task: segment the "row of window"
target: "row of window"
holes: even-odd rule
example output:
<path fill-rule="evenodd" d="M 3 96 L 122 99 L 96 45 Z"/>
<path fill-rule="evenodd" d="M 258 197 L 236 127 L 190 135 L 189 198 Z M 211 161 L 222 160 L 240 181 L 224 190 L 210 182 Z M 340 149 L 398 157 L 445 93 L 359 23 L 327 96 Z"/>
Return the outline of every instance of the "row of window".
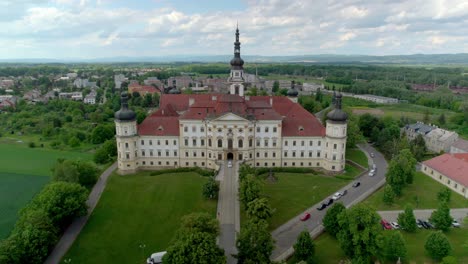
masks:
<path fill-rule="evenodd" d="M 277 165 L 275 164 L 277 163 L 273 162 L 271 164 L 268 162 L 264 162 L 263 165 L 265 167 L 270 167 L 268 166 L 274 167 Z M 303 167 L 305 166 L 312 167 L 312 162 L 308 162 L 308 165 L 304 165 L 307 163 L 301 162 L 299 163 L 298 164 L 297 162 L 298 166 Z M 291 166 L 296 167 L 296 162 L 290 162 L 292 163 L 284 162 L 283 161 L 283 166 Z M 320 167 L 320 162 L 318 162 L 314 165 L 317 167 Z M 258 162 L 256 164 L 257 167 L 261 166 L 261 164 L 262 163 Z"/>
<path fill-rule="evenodd" d="M 257 127 L 256 130 L 257 133 L 260 133 L 262 130 L 267 133 L 270 132 L 270 128 L 273 133 L 277 133 L 278 130 L 276 126 L 271 127 L 266 126 L 266 127 Z M 190 131 L 194 133 L 197 132 L 197 128 L 196 126 L 192 126 Z M 204 126 L 200 126 L 198 130 L 203 133 L 205 132 L 205 130 Z M 184 132 L 189 132 L 189 128 L 188 126 L 184 126 Z M 224 132 L 223 131 L 223 129 L 221 128 L 217 128 L 217 132 L 220 133 Z M 233 133 L 233 129 L 229 127 L 228 132 L 229 133 Z M 243 128 L 239 128 L 238 131 L 239 133 L 243 133 Z M 210 127 L 207 131 L 212 132 L 212 130 Z M 248 132 L 252 132 L 253 131 L 251 127 Z"/>
<path fill-rule="evenodd" d="M 305 146 L 307 141 L 301 140 L 303 141 L 297 142 L 296 140 L 292 140 L 288 141 L 289 140 L 284 140 L 284 146 L 288 146 L 290 144 L 293 146 L 299 146 L 299 143 L 301 147 L 302 146 Z M 313 140 L 308 141 L 308 143 L 309 146 L 313 146 Z M 317 141 L 317 146 L 321 146 L 321 140 Z M 289 143 L 290 141 L 291 143 Z"/>
<path fill-rule="evenodd" d="M 167 151 L 155 150 L 157 151 L 149 150 L 141 150 L 141 156 L 145 157 L 147 153 L 150 157 L 156 156 L 159 157 L 171 157 L 171 153 L 170 151 L 166 150 Z M 176 151 L 172 151 L 173 155 L 172 157 L 176 157 L 178 156 L 178 152 Z"/>
<path fill-rule="evenodd" d="M 269 147 L 270 145 L 270 139 L 264 139 L 263 141 L 257 138 L 256 142 L 256 146 L 259 147 Z M 205 146 L 205 139 L 199 139 L 201 140 L 193 139 L 191 141 L 191 146 L 195 148 L 198 144 L 199 141 L 200 146 Z M 217 147 L 220 148 L 226 147 L 224 142 L 223 139 L 218 139 L 217 142 Z M 237 142 L 237 148 L 244 148 L 244 140 L 242 139 L 238 139 Z M 227 142 L 227 147 L 229 148 L 233 148 L 234 146 L 234 140 L 232 139 L 228 139 Z M 271 140 L 271 147 L 276 147 L 277 143 L 276 139 L 272 139 L 274 140 Z M 187 138 L 185 139 L 184 140 L 184 146 L 189 146 L 190 141 L 191 140 Z M 249 139 L 248 141 L 248 145 L 249 147 L 253 147 L 253 139 Z M 212 147 L 212 139 L 208 139 L 208 147 Z M 263 142 L 263 145 L 260 143 Z"/>
<path fill-rule="evenodd" d="M 161 146 L 163 143 L 165 146 L 169 146 L 169 143 L 170 141 L 166 139 L 167 140 L 155 140 L 155 142 L 154 142 L 157 146 Z M 151 146 L 152 144 L 153 146 L 153 140 L 147 140 L 147 144 Z M 173 140 L 172 142 L 172 146 L 177 146 L 177 140 Z M 145 140 L 143 139 L 142 138 L 140 142 L 142 146 L 145 145 Z M 126 147 L 128 148 L 128 143 L 126 143 Z"/>

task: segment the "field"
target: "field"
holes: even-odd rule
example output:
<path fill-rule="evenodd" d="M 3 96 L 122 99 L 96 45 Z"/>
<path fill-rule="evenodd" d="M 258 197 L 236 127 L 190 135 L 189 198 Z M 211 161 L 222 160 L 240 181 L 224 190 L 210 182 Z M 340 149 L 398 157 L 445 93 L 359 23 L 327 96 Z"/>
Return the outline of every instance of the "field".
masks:
<path fill-rule="evenodd" d="M 117 259 L 119 263 L 144 263 L 144 259 L 152 253 L 165 250 L 179 226 L 181 217 L 192 212 L 208 212 L 215 217 L 216 211 L 216 201 L 206 201 L 202 196 L 202 186 L 208 179 L 193 173 L 164 174 L 156 176 L 150 176 L 148 171 L 136 174 L 123 176 L 115 174 L 111 175 L 107 186 L 97 206 L 83 230 L 65 257 L 72 260 L 72 263 L 115 263 Z M 146 245 L 143 249 L 139 248 L 142 244 Z"/>
<path fill-rule="evenodd" d="M 271 206 L 275 211 L 270 221 L 270 228 L 273 230 L 311 206 L 319 202 L 349 182 L 349 180 L 344 180 L 329 176 L 323 176 L 311 174 L 291 173 L 276 173 L 277 181 L 275 182 L 271 182 L 265 181 L 264 192 L 270 202 Z"/>
<path fill-rule="evenodd" d="M 432 231 L 423 229 L 418 231 L 415 233 L 410 233 L 402 232 L 404 238 L 406 242 L 408 254 L 407 261 L 406 263 L 436 263 L 427 256 L 424 249 L 424 244 L 428 235 Z M 346 258 L 339 246 L 338 242 L 328 234 L 325 233 L 321 235 L 314 241 L 316 246 L 315 249 L 317 263 L 339 263 L 339 261 Z M 456 257 L 459 263 L 468 263 L 468 252 L 463 245 L 467 239 L 468 227 L 457 229 L 452 229 L 448 232 L 446 234 L 452 246 L 452 255 Z M 292 258 L 288 263 L 295 263 Z"/>
<path fill-rule="evenodd" d="M 52 166 L 58 158 L 66 158 L 75 159 L 79 158 L 86 159 L 90 159 L 92 155 L 83 153 L 57 151 L 38 148 L 29 148 L 21 144 L 0 144 L 0 239 L 5 238 L 9 233 L 13 227 L 16 220 L 18 211 L 27 204 L 34 195 L 39 192 L 42 188 L 50 179 Z"/>
<path fill-rule="evenodd" d="M 434 180 L 428 176 L 418 171 L 415 176 L 413 184 L 409 185 L 404 188 L 402 197 L 395 199 L 394 205 L 387 205 L 383 203 L 383 188 L 380 189 L 363 202 L 379 210 L 397 210 L 404 209 L 406 204 L 410 204 L 414 207 L 412 208 L 427 209 L 437 208 L 438 204 L 437 197 L 437 192 L 443 188 L 443 185 Z M 468 207 L 468 199 L 463 198 L 462 196 L 452 191 L 451 200 L 449 204 L 450 208 L 464 208 Z"/>

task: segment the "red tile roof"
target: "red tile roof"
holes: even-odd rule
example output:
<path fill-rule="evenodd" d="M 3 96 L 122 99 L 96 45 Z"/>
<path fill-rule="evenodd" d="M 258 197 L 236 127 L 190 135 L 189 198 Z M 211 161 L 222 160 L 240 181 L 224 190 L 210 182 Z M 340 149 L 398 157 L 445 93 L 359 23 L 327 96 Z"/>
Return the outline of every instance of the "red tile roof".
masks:
<path fill-rule="evenodd" d="M 144 96 L 144 95 L 149 93 L 150 94 L 158 93 L 159 94 L 161 93 L 160 90 L 152 86 L 144 85 L 140 85 L 137 83 L 133 83 L 135 84 L 130 84 L 128 87 L 128 92 L 131 94 L 135 92 L 137 92 L 141 95 Z"/>
<path fill-rule="evenodd" d="M 223 115 L 227 113 L 232 113 L 248 119 L 253 118 L 257 120 L 283 120 L 282 125 L 282 136 L 325 136 L 325 129 L 315 116 L 296 103 L 292 102 L 289 98 L 281 96 L 252 96 L 241 97 L 237 95 L 219 94 L 162 94 L 160 101 L 160 109 L 146 119 L 150 119 L 153 125 L 158 125 L 157 121 L 153 120 L 163 116 L 175 116 L 180 114 L 179 120 L 202 120 L 208 118 L 215 118 Z M 146 132 L 149 131 L 145 120 L 142 124 Z"/>
<path fill-rule="evenodd" d="M 426 166 L 431 168 L 437 171 L 451 179 L 465 186 L 468 186 L 468 153 L 459 153 L 455 154 L 444 154 L 423 162 Z"/>
<path fill-rule="evenodd" d="M 179 136 L 179 121 L 177 116 L 150 116 L 143 121 L 138 127 L 138 131 L 139 135 L 156 136 Z"/>

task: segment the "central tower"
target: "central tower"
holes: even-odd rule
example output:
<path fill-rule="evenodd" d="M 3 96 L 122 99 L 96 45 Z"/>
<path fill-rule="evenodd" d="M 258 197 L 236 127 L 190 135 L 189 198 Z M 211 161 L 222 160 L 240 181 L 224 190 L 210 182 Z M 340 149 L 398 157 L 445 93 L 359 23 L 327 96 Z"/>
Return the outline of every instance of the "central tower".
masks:
<path fill-rule="evenodd" d="M 230 62 L 231 68 L 230 77 L 228 78 L 228 82 L 230 85 L 230 94 L 236 94 L 240 96 L 244 96 L 244 73 L 243 68 L 244 62 L 240 56 L 240 49 L 239 34 L 239 30 L 237 26 L 236 31 L 236 40 L 234 43 L 234 56 Z"/>

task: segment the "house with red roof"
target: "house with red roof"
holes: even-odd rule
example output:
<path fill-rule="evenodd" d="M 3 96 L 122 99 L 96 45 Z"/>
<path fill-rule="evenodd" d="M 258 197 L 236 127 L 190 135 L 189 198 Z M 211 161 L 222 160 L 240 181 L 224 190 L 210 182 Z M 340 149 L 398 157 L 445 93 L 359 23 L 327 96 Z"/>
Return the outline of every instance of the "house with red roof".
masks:
<path fill-rule="evenodd" d="M 161 94 L 160 90 L 150 85 L 141 85 L 137 83 L 133 83 L 128 85 L 128 93 L 130 94 L 134 94 L 132 93 L 136 92 L 140 94 L 140 96 L 144 97 L 147 94 L 154 94 L 156 93 Z"/>
<path fill-rule="evenodd" d="M 244 61 L 240 57 L 239 32 L 237 28 L 234 46 L 234 57 L 231 61 L 231 72 L 227 81 L 230 88 L 228 94 L 215 93 L 209 94 L 162 94 L 158 110 L 147 117 L 141 124 L 137 125 L 135 113 L 128 108 L 127 95 L 123 94 L 121 99 L 122 107 L 115 115 L 116 135 L 118 154 L 118 167 L 120 173 L 132 173 L 139 170 L 149 170 L 179 167 L 199 167 L 217 169 L 228 161 L 239 161 L 255 167 L 302 167 L 319 168 L 333 172 L 341 172 L 345 167 L 345 157 L 347 126 L 347 115 L 341 108 L 341 94 L 336 95 L 335 107 L 327 116 L 326 127 L 321 124 L 317 118 L 296 102 L 298 93 L 293 85 L 286 96 L 248 96 L 244 94 L 245 80 L 243 68 Z"/>
<path fill-rule="evenodd" d="M 423 162 L 421 167 L 422 172 L 448 187 L 454 191 L 462 195 L 466 198 L 468 198 L 468 153 L 455 153 L 453 154 L 444 154 Z"/>

